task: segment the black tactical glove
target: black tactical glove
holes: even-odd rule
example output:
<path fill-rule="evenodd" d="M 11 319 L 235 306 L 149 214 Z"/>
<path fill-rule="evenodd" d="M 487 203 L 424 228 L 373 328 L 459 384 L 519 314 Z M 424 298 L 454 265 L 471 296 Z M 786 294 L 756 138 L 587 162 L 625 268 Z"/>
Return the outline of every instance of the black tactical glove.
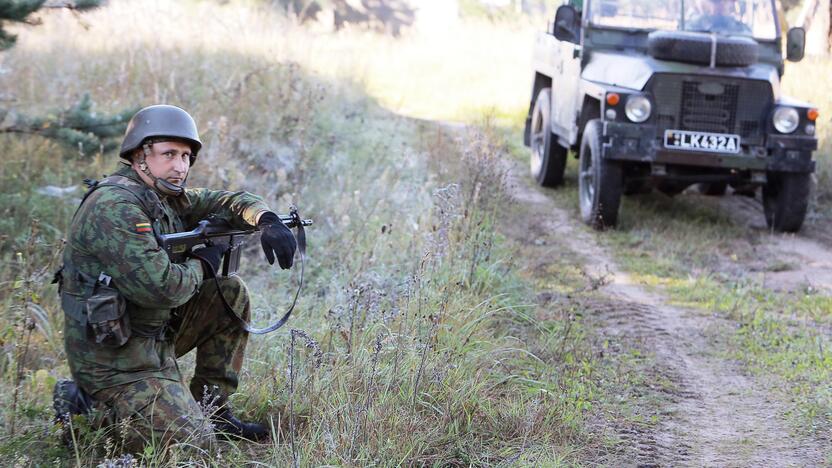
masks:
<path fill-rule="evenodd" d="M 204 279 L 212 278 L 219 270 L 223 254 L 227 251 L 229 246 L 226 244 L 220 244 L 194 249 L 190 254 L 190 256 L 202 260 Z M 209 267 L 206 262 L 213 268 L 213 272 L 209 271 Z"/>
<path fill-rule="evenodd" d="M 293 264 L 294 253 L 297 247 L 297 243 L 291 231 L 283 224 L 275 213 L 271 212 L 266 212 L 261 215 L 258 223 L 261 233 L 261 244 L 264 252 L 269 264 L 273 264 L 276 256 L 281 269 L 289 269 Z"/>

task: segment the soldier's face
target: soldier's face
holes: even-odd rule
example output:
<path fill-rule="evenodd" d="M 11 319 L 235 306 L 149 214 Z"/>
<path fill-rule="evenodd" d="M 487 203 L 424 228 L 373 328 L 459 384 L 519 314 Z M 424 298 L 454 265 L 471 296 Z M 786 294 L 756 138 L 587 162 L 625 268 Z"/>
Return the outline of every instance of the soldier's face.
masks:
<path fill-rule="evenodd" d="M 149 170 L 155 176 L 176 185 L 183 185 L 189 171 L 190 164 L 191 150 L 190 146 L 184 143 L 172 141 L 154 143 L 150 148 L 152 153 L 146 157 L 146 162 Z M 142 172 L 137 170 L 137 171 L 144 180 L 147 176 Z M 150 180 L 144 181 L 150 183 Z"/>

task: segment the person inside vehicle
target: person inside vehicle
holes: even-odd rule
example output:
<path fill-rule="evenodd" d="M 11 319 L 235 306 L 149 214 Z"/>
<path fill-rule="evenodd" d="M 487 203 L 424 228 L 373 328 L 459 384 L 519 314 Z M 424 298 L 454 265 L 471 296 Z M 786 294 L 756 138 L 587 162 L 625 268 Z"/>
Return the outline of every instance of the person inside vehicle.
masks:
<path fill-rule="evenodd" d="M 751 29 L 739 19 L 738 6 L 739 8 L 739 2 L 735 0 L 698 0 L 696 3 L 696 9 L 691 20 L 685 25 L 685 30 L 692 31 L 721 33 L 728 34 L 739 34 L 744 35 L 751 34 Z"/>

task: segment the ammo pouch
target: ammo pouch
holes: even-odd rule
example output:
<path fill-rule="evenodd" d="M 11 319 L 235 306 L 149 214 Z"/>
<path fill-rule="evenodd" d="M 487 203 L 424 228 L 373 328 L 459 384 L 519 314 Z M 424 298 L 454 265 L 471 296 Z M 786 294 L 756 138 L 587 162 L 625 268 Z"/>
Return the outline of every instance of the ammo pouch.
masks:
<path fill-rule="evenodd" d="M 111 348 L 117 348 L 122 346 L 130 339 L 131 332 L 128 313 L 126 315 L 126 302 L 116 289 L 98 280 L 95 285 L 93 294 L 86 299 L 85 304 L 88 325 L 87 330 L 87 338 L 98 345 Z"/>
<path fill-rule="evenodd" d="M 129 316 L 126 312 L 126 301 L 116 288 L 110 286 L 110 277 L 102 273 L 97 279 L 77 270 L 73 271 L 65 266 L 65 271 L 62 283 L 61 298 L 62 307 L 66 315 L 85 325 L 87 340 L 96 345 L 109 348 L 117 348 L 123 346 L 131 336 L 131 330 L 129 322 Z"/>

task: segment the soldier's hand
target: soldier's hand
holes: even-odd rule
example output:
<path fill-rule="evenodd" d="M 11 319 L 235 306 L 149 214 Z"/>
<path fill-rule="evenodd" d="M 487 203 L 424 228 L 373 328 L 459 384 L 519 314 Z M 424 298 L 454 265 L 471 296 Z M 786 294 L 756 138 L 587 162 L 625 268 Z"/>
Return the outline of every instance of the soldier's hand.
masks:
<path fill-rule="evenodd" d="M 226 244 L 219 244 L 210 246 L 197 248 L 193 250 L 190 254 L 191 257 L 197 258 L 202 260 L 203 271 L 205 279 L 213 277 L 212 274 L 216 274 L 219 269 L 223 254 L 228 250 L 229 246 Z M 209 271 L 209 267 L 205 264 L 208 263 L 213 269 L 213 271 Z"/>
<path fill-rule="evenodd" d="M 271 212 L 265 212 L 260 217 L 258 224 L 261 231 L 261 244 L 267 260 L 269 264 L 273 264 L 276 257 L 281 269 L 287 269 L 291 267 L 293 263 L 294 254 L 297 247 L 297 243 L 291 231 L 283 224 L 275 213 Z"/>

